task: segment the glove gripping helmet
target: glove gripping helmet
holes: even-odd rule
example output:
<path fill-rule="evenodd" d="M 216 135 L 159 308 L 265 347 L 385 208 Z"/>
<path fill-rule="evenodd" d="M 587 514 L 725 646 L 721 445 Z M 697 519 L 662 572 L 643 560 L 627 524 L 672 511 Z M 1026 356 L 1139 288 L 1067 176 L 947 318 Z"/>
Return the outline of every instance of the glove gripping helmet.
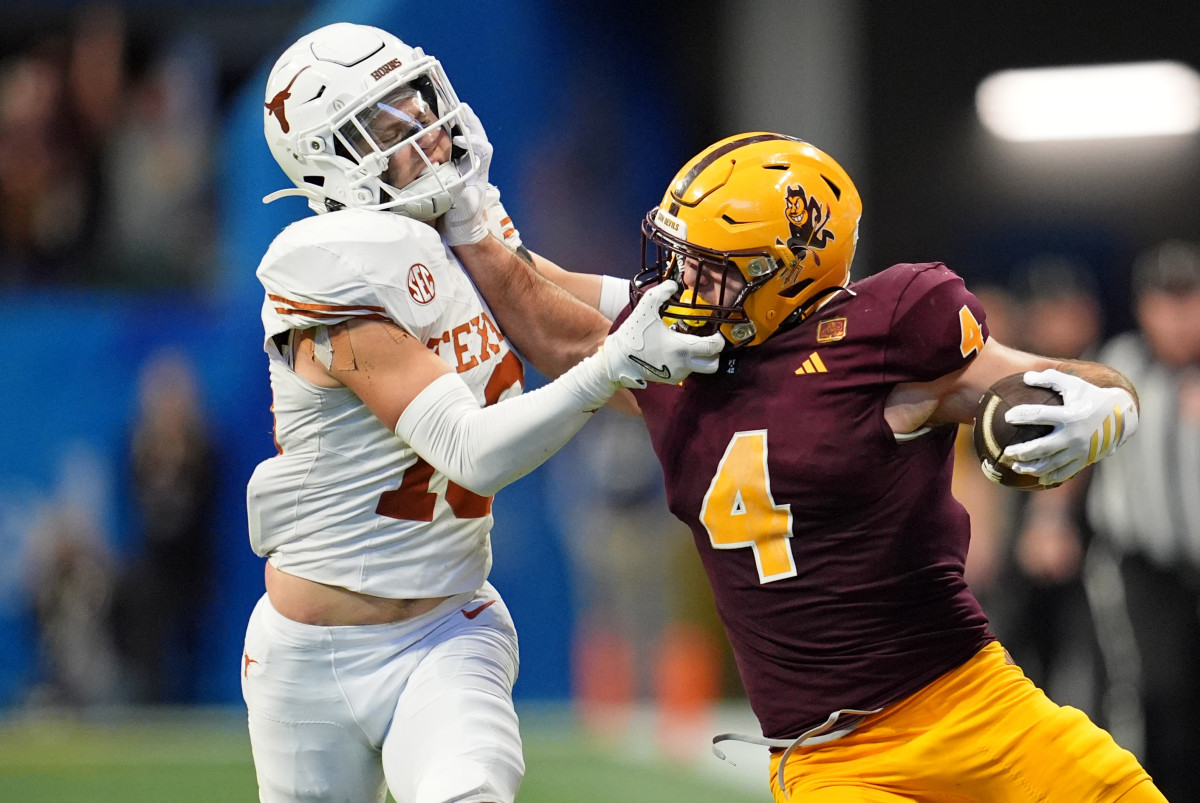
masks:
<path fill-rule="evenodd" d="M 420 220 L 433 220 L 450 207 L 450 192 L 478 169 L 480 159 L 464 136 L 457 138 L 462 112 L 458 99 L 438 61 L 379 28 L 338 22 L 303 36 L 278 58 L 267 81 L 263 116 L 265 135 L 270 152 L 297 188 L 277 191 L 263 198 L 265 204 L 288 195 L 302 195 L 317 213 L 348 207 L 390 210 Z M 386 176 L 392 155 L 409 146 L 427 163 L 417 178 L 400 187 L 387 183 Z M 439 126 L 454 142 L 454 158 L 437 165 L 421 149 L 418 141 Z M 461 176 L 455 161 L 467 168 Z"/>
<path fill-rule="evenodd" d="M 848 174 L 828 155 L 808 143 L 780 134 L 757 132 L 737 135 L 714 143 L 688 162 L 676 175 L 658 207 L 650 211 L 643 222 L 643 268 L 634 281 L 634 304 L 645 288 L 670 278 L 680 282 L 680 295 L 665 307 L 664 319 L 701 334 L 719 329 L 733 346 L 758 346 L 786 323 L 802 320 L 848 282 L 857 240 L 862 201 Z M 709 288 L 696 287 L 684 280 L 702 272 L 709 276 Z"/>

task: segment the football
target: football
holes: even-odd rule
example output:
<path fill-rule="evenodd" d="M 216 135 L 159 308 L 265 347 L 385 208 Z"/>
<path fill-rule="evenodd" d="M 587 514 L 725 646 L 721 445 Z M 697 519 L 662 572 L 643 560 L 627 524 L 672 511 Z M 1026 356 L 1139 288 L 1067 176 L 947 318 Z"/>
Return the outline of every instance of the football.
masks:
<path fill-rule="evenodd" d="M 1021 372 L 1006 377 L 996 382 L 981 397 L 976 408 L 973 432 L 973 444 L 983 472 L 990 480 L 1007 487 L 1025 490 L 1040 490 L 1056 486 L 1041 484 L 1036 476 L 1016 473 L 1002 456 L 1007 445 L 1033 440 L 1050 433 L 1053 427 L 1046 425 L 1012 425 L 1005 420 L 1005 414 L 1010 408 L 1024 404 L 1063 405 L 1063 399 L 1056 390 L 1026 385 Z"/>

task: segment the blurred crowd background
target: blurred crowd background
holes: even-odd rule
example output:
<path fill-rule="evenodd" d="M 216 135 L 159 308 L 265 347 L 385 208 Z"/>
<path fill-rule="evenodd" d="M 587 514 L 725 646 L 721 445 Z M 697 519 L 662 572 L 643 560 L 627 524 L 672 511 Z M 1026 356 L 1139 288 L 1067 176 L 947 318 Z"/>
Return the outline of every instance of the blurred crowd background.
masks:
<path fill-rule="evenodd" d="M 0 24 L 0 293 L 7 324 L 0 362 L 11 379 L 0 436 L 0 698 L 5 711 L 132 704 L 237 704 L 241 637 L 262 578 L 244 531 L 244 485 L 255 463 L 274 452 L 254 267 L 273 235 L 307 209 L 295 198 L 264 207 L 260 197 L 285 185 L 261 138 L 262 89 L 269 64 L 298 34 L 337 19 L 380 25 L 440 58 L 459 95 L 478 111 L 496 148 L 492 175 L 528 246 L 573 269 L 629 276 L 639 267 L 639 223 L 683 161 L 717 138 L 751 129 L 800 135 L 837 157 L 855 179 L 865 206 L 856 276 L 899 262 L 946 261 L 983 298 L 998 341 L 1057 356 L 1107 360 L 1129 374 L 1142 392 L 1143 432 L 1103 470 L 1058 490 L 1033 496 L 988 485 L 965 451 L 956 487 L 977 528 L 968 570 L 998 633 L 1019 662 L 1058 699 L 1084 709 L 1144 758 L 1163 789 L 1200 789 L 1191 761 L 1200 746 L 1200 168 L 1200 134 L 1090 142 L 1004 143 L 986 132 L 974 114 L 975 87 L 990 73 L 1011 68 L 1169 60 L 1200 68 L 1200 4 L 1146 0 L 1133 15 L 1020 0 L 1002 4 L 849 0 L 710 0 L 565 4 L 544 0 L 138 1 L 99 3 L 11 0 Z M 706 732 L 707 704 L 741 695 L 688 535 L 668 514 L 640 422 L 605 412 L 548 465 L 497 497 L 494 582 L 506 596 L 523 636 L 519 699 L 572 701 L 597 731 L 622 733 L 633 705 L 659 706 L 662 734 Z"/>

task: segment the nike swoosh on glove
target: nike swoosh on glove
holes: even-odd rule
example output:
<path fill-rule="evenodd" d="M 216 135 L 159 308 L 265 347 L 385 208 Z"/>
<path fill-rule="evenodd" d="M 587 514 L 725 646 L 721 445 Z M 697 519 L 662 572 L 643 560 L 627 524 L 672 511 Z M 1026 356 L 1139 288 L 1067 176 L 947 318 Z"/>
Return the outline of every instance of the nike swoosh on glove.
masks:
<path fill-rule="evenodd" d="M 678 289 L 677 282 L 668 280 L 648 290 L 622 325 L 605 339 L 602 351 L 609 379 L 629 388 L 645 388 L 649 382 L 678 384 L 693 372 L 714 373 L 718 367 L 719 355 L 726 343 L 721 333 L 701 337 L 671 330 L 660 318 L 660 309 Z"/>
<path fill-rule="evenodd" d="M 467 151 L 455 164 L 461 174 L 466 177 L 464 183 L 451 191 L 451 207 L 440 219 L 442 238 L 451 246 L 474 244 L 486 238 L 489 234 L 486 210 L 488 199 L 488 176 L 493 153 L 493 148 L 478 117 L 467 104 L 461 103 L 461 134 L 453 138 L 453 143 Z"/>
<path fill-rule="evenodd" d="M 1063 406 L 1025 404 L 1014 407 L 1005 414 L 1005 421 L 1015 425 L 1050 425 L 1054 430 L 1043 437 L 1007 447 L 1003 456 L 1012 460 L 1012 469 L 1018 473 L 1036 475 L 1042 484 L 1059 484 L 1089 465 L 1107 456 L 1133 435 L 1138 423 L 1137 407 L 1130 393 L 1122 388 L 1096 386 L 1078 377 L 1053 369 L 1023 374 L 1026 385 L 1045 387 L 1058 391 L 1063 397 Z"/>

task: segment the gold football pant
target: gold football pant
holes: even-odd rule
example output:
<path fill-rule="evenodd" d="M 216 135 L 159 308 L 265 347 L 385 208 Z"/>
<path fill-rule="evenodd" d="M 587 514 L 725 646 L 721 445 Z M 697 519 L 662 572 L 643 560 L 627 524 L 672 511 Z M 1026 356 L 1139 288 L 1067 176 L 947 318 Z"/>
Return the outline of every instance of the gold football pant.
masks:
<path fill-rule="evenodd" d="M 1125 803 L 1166 802 L 1138 761 L 1078 709 L 1056 705 L 1011 662 L 1001 646 L 993 642 L 961 666 L 912 695 L 867 718 L 855 731 L 835 741 L 793 750 L 785 767 L 786 799 L 777 786 L 777 765 L 782 753 L 774 753 L 770 764 L 772 792 L 777 803 L 896 803 L 900 801 L 1026 803 L 1037 801 L 1083 803 L 1118 801 Z"/>

